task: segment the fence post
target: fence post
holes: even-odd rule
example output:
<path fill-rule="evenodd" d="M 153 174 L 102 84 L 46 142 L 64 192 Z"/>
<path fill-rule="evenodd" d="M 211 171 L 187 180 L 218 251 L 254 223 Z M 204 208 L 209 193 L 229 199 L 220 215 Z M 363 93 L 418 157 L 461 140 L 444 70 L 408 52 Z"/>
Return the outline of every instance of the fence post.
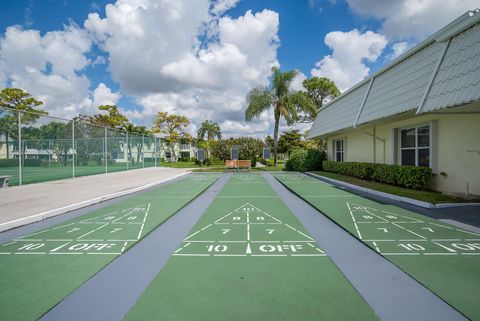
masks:
<path fill-rule="evenodd" d="M 142 135 L 142 167 L 145 168 L 144 154 L 145 148 L 145 135 Z"/>
<path fill-rule="evenodd" d="M 157 142 L 157 137 L 154 137 L 154 166 L 157 167 L 157 146 L 158 140 Z"/>
<path fill-rule="evenodd" d="M 72 177 L 75 178 L 75 154 L 76 153 L 75 146 L 75 120 L 72 120 Z"/>
<path fill-rule="evenodd" d="M 128 131 L 126 131 L 126 136 L 127 154 L 126 159 L 127 157 L 126 161 L 127 159 L 127 171 L 129 168 L 129 159 L 130 161 L 129 156 L 130 156 L 129 153 L 129 138 Z"/>
<path fill-rule="evenodd" d="M 107 139 L 107 129 L 108 128 L 104 127 L 104 131 L 105 135 L 104 140 L 104 155 L 105 169 L 105 173 L 108 173 L 108 163 L 107 150 L 108 146 Z"/>
<path fill-rule="evenodd" d="M 18 115 L 18 148 L 19 168 L 19 185 L 22 186 L 23 182 L 23 177 L 22 179 L 23 174 L 22 167 L 22 146 L 21 139 L 22 141 L 21 132 L 21 113 L 19 110 Z"/>

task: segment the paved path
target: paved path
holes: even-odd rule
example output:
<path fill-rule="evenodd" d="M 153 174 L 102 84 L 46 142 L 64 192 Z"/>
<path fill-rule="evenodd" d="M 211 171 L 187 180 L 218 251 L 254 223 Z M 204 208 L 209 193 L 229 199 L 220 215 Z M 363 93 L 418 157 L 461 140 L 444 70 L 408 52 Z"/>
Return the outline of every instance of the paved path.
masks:
<path fill-rule="evenodd" d="M 73 179 L 67 179 L 28 185 L 5 188 L 0 189 L 0 231 L 2 231 L 41 220 L 50 217 L 116 197 L 159 183 L 186 173 L 186 169 L 161 168 L 157 167 L 105 174 L 86 176 Z"/>
<path fill-rule="evenodd" d="M 416 320 L 448 321 L 461 320 L 466 321 L 466 318 L 400 269 L 367 247 L 304 201 L 289 191 L 269 174 L 263 174 L 278 194 L 318 243 L 374 310 L 379 317 L 383 320 L 399 321 Z"/>

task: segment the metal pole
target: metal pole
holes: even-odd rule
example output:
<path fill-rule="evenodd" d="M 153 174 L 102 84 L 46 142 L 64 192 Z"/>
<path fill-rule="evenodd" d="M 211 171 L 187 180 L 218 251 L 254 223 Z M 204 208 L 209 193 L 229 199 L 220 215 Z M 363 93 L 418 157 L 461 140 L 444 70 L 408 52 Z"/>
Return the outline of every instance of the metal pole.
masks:
<path fill-rule="evenodd" d="M 72 120 L 72 177 L 75 178 L 75 142 L 75 122 L 76 121 Z"/>
<path fill-rule="evenodd" d="M 157 167 L 157 144 L 158 142 L 157 137 L 154 137 L 154 166 Z"/>
<path fill-rule="evenodd" d="M 127 151 L 126 149 L 127 153 L 127 171 L 129 168 L 129 140 L 128 131 L 126 131 L 126 135 Z"/>
<path fill-rule="evenodd" d="M 22 147 L 21 138 L 22 140 L 21 133 L 21 112 L 18 112 L 18 146 L 19 170 L 19 184 L 21 187 L 23 183 L 22 174 L 23 176 L 22 169 Z"/>
<path fill-rule="evenodd" d="M 145 140 L 145 137 L 146 136 L 142 135 L 142 154 L 141 152 L 142 158 L 142 166 L 144 169 L 145 165 L 144 158 Z"/>
<path fill-rule="evenodd" d="M 105 126 L 104 131 L 105 135 L 104 140 L 104 155 L 105 169 L 105 173 L 108 173 L 108 165 L 107 150 L 108 146 L 107 139 L 107 129 Z"/>

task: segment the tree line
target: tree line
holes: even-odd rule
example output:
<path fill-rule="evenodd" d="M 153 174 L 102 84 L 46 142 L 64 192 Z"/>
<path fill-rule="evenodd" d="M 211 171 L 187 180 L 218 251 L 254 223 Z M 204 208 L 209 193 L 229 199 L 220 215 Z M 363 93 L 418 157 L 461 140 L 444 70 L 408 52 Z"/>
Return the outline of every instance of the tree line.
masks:
<path fill-rule="evenodd" d="M 86 138 L 76 146 L 79 161 L 86 164 L 92 155 L 101 155 L 101 146 L 88 138 L 103 137 L 103 127 L 140 135 L 160 134 L 173 157 L 176 158 L 175 147 L 178 143 L 193 144 L 206 150 L 208 157 L 212 156 L 221 159 L 228 159 L 230 147 L 238 146 L 241 158 L 248 159 L 260 156 L 262 147 L 269 147 L 273 149 L 275 167 L 278 153 L 290 154 L 295 148 L 321 148 L 320 142 L 305 139 L 305 135 L 296 130 L 287 131 L 279 136 L 279 127 L 281 118 L 285 119 L 288 125 L 313 122 L 325 102 L 337 97 L 340 93 L 334 82 L 326 78 L 313 77 L 303 81 L 304 91 L 295 91 L 291 89 L 291 83 L 298 73 L 296 70 L 282 72 L 274 66 L 269 86 L 258 86 L 250 90 L 246 98 L 245 120 L 250 121 L 259 117 L 269 109 L 273 108 L 273 121 L 274 125 L 273 136 L 268 136 L 263 140 L 250 138 L 222 139 L 222 132 L 219 124 L 210 120 L 203 121 L 194 138 L 188 131 L 191 122 L 187 117 L 166 112 L 158 112 L 150 129 L 136 125 L 120 112 L 119 107 L 115 105 L 98 105 L 99 114 L 89 115 L 80 114 L 68 122 L 55 121 L 39 126 L 32 126 L 40 118 L 49 114 L 40 108 L 44 103 L 20 88 L 5 88 L 0 93 L 0 108 L 0 137 L 3 136 L 6 142 L 6 157 L 10 158 L 9 139 L 18 140 L 18 115 L 15 111 L 22 112 L 21 122 L 23 138 L 29 141 L 33 148 L 46 148 L 40 137 L 47 137 L 55 141 L 55 145 L 47 147 L 66 165 L 68 152 L 71 145 L 68 141 L 72 134 L 72 123 L 75 123 L 75 137 Z M 143 144 L 136 143 L 137 160 L 142 152 Z M 134 142 L 127 145 L 129 159 L 134 159 L 131 154 Z M 28 147 L 24 144 L 22 152 Z"/>

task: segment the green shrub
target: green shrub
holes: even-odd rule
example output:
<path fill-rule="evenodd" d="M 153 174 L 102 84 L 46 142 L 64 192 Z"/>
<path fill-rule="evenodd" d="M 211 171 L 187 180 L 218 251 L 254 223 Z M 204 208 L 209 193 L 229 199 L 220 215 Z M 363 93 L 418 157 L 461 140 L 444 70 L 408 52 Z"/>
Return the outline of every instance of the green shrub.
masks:
<path fill-rule="evenodd" d="M 19 161 L 18 159 L 0 159 L 0 167 L 18 167 Z"/>
<path fill-rule="evenodd" d="M 397 165 L 379 164 L 356 162 L 345 162 L 323 161 L 323 170 L 327 171 L 374 181 L 414 189 L 424 189 L 428 187 L 432 181 L 433 175 L 431 168 L 427 167 L 405 166 Z"/>
<path fill-rule="evenodd" d="M 251 160 L 251 167 L 254 168 L 256 167 L 257 160 L 257 156 L 253 156 Z"/>
<path fill-rule="evenodd" d="M 325 154 L 321 151 L 316 149 L 297 149 L 291 152 L 290 158 L 285 165 L 285 170 L 290 171 L 298 171 L 303 172 L 315 170 L 320 170 L 322 166 L 322 162 L 325 158 Z"/>
<path fill-rule="evenodd" d="M 19 161 L 20 160 L 16 159 L 12 158 L 13 159 L 0 159 L 0 167 L 18 167 Z M 39 167 L 42 165 L 42 161 L 39 159 L 23 159 L 23 166 L 28 167 Z"/>

